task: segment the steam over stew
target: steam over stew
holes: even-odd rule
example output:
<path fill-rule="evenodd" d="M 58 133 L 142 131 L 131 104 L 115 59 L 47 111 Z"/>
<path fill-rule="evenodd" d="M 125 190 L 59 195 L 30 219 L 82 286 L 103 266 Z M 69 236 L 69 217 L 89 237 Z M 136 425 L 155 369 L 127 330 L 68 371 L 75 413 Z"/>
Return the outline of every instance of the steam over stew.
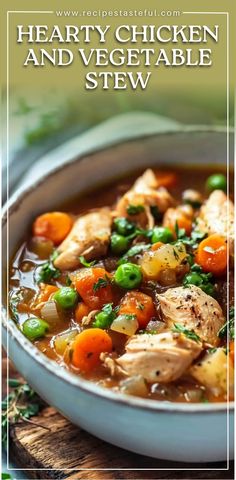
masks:
<path fill-rule="evenodd" d="M 187 402 L 223 401 L 233 396 L 234 321 L 232 268 L 233 260 L 233 204 L 226 194 L 226 176 L 221 172 L 185 168 L 168 171 L 147 169 L 138 176 L 128 178 L 80 198 L 64 207 L 63 211 L 43 212 L 33 221 L 30 236 L 21 246 L 12 262 L 10 284 L 10 309 L 20 331 L 43 352 L 62 366 L 85 378 L 118 392 L 166 401 Z M 230 278 L 229 305 L 226 304 L 227 294 L 227 270 Z"/>

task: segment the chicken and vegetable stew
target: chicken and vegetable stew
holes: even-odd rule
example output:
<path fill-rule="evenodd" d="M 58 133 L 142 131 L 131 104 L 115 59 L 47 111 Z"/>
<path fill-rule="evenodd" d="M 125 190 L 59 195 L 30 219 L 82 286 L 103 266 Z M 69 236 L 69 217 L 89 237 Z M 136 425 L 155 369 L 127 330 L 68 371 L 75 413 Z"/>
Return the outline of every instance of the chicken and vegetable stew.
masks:
<path fill-rule="evenodd" d="M 184 168 L 167 171 L 150 169 L 74 200 L 60 211 L 46 212 L 34 219 L 30 235 L 20 247 L 12 262 L 10 278 L 10 310 L 22 333 L 43 352 L 62 366 L 87 379 L 118 392 L 165 401 L 186 402 L 209 402 L 224 401 L 233 396 L 234 341 L 233 256 L 234 216 L 232 200 L 226 196 L 227 187 L 225 174 L 205 169 L 191 169 Z"/>

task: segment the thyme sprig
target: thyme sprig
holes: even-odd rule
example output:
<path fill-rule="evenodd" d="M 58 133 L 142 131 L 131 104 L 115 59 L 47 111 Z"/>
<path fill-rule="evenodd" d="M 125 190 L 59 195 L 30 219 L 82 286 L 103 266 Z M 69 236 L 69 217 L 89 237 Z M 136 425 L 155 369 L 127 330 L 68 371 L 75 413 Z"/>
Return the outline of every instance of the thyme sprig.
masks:
<path fill-rule="evenodd" d="M 39 411 L 43 404 L 41 400 L 38 396 L 33 390 L 27 383 L 23 383 L 16 379 L 9 379 L 8 383 L 12 390 L 10 392 L 3 400 L 1 405 L 2 409 L 1 425 L 2 429 L 2 443 L 4 447 L 6 447 L 7 441 L 7 434 L 9 426 L 16 423 L 20 421 L 28 422 L 46 429 L 50 430 L 46 427 L 37 423 L 33 422 L 30 418 L 37 415 Z"/>

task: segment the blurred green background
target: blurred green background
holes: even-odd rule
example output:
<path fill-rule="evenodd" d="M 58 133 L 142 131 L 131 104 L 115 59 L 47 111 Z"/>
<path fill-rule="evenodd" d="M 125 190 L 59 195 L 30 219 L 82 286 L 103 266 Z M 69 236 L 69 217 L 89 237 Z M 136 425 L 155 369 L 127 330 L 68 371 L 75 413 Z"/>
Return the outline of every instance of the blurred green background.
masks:
<path fill-rule="evenodd" d="M 222 89 L 218 90 L 200 89 L 197 93 L 185 88 L 185 90 L 171 91 L 160 90 L 155 93 L 146 91 L 144 96 L 142 93 L 132 92 L 128 95 L 120 91 L 109 95 L 108 101 L 104 102 L 104 97 L 97 92 L 92 101 L 88 94 L 74 91 L 68 95 L 58 97 L 57 93 L 51 91 L 32 98 L 19 92 L 13 95 L 13 99 L 11 111 L 11 118 L 13 122 L 16 135 L 22 146 L 32 147 L 43 142 L 47 142 L 50 138 L 63 136 L 68 132 L 74 132 L 83 131 L 105 120 L 122 113 L 137 111 L 150 112 L 169 117 L 185 124 L 226 125 L 226 96 Z M 233 108 L 230 108 L 230 124 L 233 124 Z M 230 105 L 234 104 L 231 98 Z"/>

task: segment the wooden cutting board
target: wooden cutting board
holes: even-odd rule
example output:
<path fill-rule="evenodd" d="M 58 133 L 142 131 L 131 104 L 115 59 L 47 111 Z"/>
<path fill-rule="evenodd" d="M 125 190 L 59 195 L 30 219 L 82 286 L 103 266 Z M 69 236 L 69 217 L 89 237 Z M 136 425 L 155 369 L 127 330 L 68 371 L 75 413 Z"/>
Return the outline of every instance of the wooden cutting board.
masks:
<path fill-rule="evenodd" d="M 29 478 L 48 479 L 106 480 L 153 479 L 233 479 L 233 464 L 229 471 L 218 471 L 225 467 L 225 463 L 209 464 L 185 464 L 153 459 L 135 454 L 113 446 L 100 440 L 81 429 L 73 425 L 51 407 L 46 406 L 38 416 L 30 418 L 38 425 L 20 423 L 10 428 L 10 452 L 11 460 L 26 473 Z M 3 363 L 3 377 L 6 369 L 6 359 Z M 11 370 L 10 375 L 16 377 L 16 372 Z M 196 470 L 205 468 L 210 470 Z"/>

